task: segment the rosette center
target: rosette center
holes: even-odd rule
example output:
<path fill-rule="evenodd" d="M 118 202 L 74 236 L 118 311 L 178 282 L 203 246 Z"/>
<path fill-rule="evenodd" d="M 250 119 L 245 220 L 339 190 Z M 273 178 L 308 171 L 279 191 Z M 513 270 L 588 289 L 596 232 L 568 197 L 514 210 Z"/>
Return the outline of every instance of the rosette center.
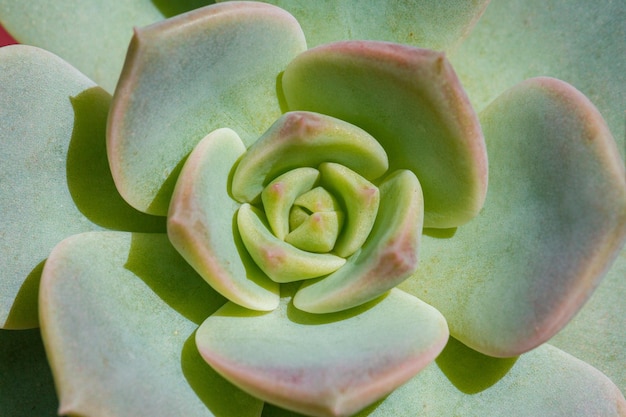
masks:
<path fill-rule="evenodd" d="M 375 139 L 359 128 L 334 118 L 310 112 L 292 112 L 284 115 L 248 150 L 235 170 L 232 183 L 232 193 L 243 205 L 238 216 L 238 229 L 245 247 L 258 266 L 275 282 L 285 282 L 318 277 L 332 273 L 343 265 L 346 259 L 361 247 L 372 230 L 378 209 L 379 199 L 378 188 L 370 181 L 384 174 L 388 166 L 385 152 Z"/>

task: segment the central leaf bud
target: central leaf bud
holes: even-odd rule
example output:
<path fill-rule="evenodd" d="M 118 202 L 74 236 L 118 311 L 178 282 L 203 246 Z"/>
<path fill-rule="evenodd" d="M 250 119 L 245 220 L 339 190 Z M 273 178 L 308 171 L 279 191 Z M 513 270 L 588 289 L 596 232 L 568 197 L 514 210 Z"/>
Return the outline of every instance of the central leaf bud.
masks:
<path fill-rule="evenodd" d="M 386 156 L 376 141 L 361 129 L 330 117 L 308 112 L 293 112 L 283 116 L 248 150 L 235 171 L 232 188 L 234 196 L 241 196 L 242 201 L 252 205 L 238 215 L 238 229 L 245 247 L 258 266 L 275 282 L 285 282 L 318 277 L 333 272 L 344 264 L 346 259 L 362 246 L 373 227 L 379 203 L 379 194 L 376 186 L 348 166 L 354 167 L 371 175 L 371 166 L 364 170 L 363 161 L 355 158 L 354 154 L 366 155 L 374 167 L 378 165 L 383 173 L 387 165 Z M 252 190 L 261 185 L 260 200 Z M 267 183 L 258 184 L 258 179 L 264 177 Z M 257 222 L 247 216 L 257 216 Z"/>
<path fill-rule="evenodd" d="M 218 291 L 232 301 L 251 309 L 268 310 L 275 309 L 279 299 L 279 284 L 304 280 L 292 301 L 296 308 L 313 313 L 325 313 L 347 309 L 371 300 L 393 287 L 414 272 L 423 220 L 423 198 L 420 184 L 414 172 L 400 169 L 389 174 L 387 155 L 377 140 L 361 128 L 332 117 L 310 112 L 297 111 L 284 114 L 247 150 L 235 131 L 220 128 L 206 136 L 190 154 L 179 176 L 168 214 L 168 236 L 190 264 Z"/>

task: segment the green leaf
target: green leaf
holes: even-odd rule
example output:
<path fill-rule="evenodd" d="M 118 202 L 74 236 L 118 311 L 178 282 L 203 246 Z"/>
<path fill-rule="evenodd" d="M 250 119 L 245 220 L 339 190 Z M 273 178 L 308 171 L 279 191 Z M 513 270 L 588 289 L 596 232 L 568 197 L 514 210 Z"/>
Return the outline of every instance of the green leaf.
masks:
<path fill-rule="evenodd" d="M 34 327 L 38 322 L 36 304 L 38 285 L 42 264 L 51 249 L 61 240 L 70 235 L 103 227 L 121 230 L 144 231 L 164 231 L 165 219 L 139 213 L 124 202 L 115 188 L 106 156 L 105 132 L 110 96 L 71 66 L 48 52 L 28 46 L 18 45 L 0 49 L 0 107 L 4 110 L 0 119 L 0 148 L 4 159 L 0 169 L 0 182 L 2 186 L 0 208 L 3 218 L 0 228 L 0 251 L 2 258 L 8 260 L 0 276 L 2 287 L 0 294 L 0 327 L 9 328 Z"/>
<path fill-rule="evenodd" d="M 490 185 L 485 207 L 477 218 L 451 236 L 424 236 L 420 269 L 402 288 L 438 307 L 448 319 L 452 335 L 477 350 L 496 356 L 513 356 L 528 350 L 546 341 L 562 328 L 581 307 L 598 284 L 622 245 L 626 234 L 626 174 L 614 141 L 599 113 L 582 94 L 566 83 L 550 78 L 537 78 L 526 81 L 505 93 L 481 113 L 490 157 Z"/>
<path fill-rule="evenodd" d="M 334 248 L 334 252 L 339 256 L 344 257 L 350 256 L 360 248 L 369 236 L 377 216 L 380 202 L 380 194 L 377 187 L 355 172 L 340 164 L 329 162 L 324 162 L 319 167 L 322 186 L 333 193 L 342 202 L 345 209 L 345 216 L 346 220 L 340 235 Z"/>
<path fill-rule="evenodd" d="M 311 46 L 342 40 L 382 40 L 400 43 L 405 43 L 432 49 L 449 50 L 455 48 L 472 29 L 486 8 L 490 0 L 440 0 L 436 1 L 424 0 L 372 0 L 355 2 L 328 0 L 270 0 L 269 2 L 285 9 L 295 16 L 302 26 Z"/>
<path fill-rule="evenodd" d="M 383 399 L 352 417 L 413 417 L 421 415 L 434 416 L 471 416 L 560 417 L 583 416 L 626 417 L 626 402 L 615 385 L 595 368 L 550 345 L 544 345 L 518 358 L 500 359 L 481 355 L 451 338 L 436 362 L 430 365 L 408 382 Z M 301 415 L 266 404 L 262 417 L 296 417 Z"/>
<path fill-rule="evenodd" d="M 251 309 L 260 310 L 272 310 L 277 307 L 279 300 L 279 292 L 278 285 L 269 279 L 256 265 L 241 242 L 235 221 L 240 204 L 229 196 L 229 181 L 235 163 L 245 151 L 245 147 L 235 132 L 229 129 L 223 128 L 215 131 L 205 137 L 196 147 L 187 160 L 178 179 L 169 209 L 168 222 L 168 235 L 173 245 L 178 251 L 212 287 L 230 300 Z"/>
<path fill-rule="evenodd" d="M 330 253 L 316 253 L 303 250 L 281 240 L 272 234 L 263 213 L 249 204 L 245 202 L 240 208 L 237 214 L 237 224 L 243 243 L 258 266 L 274 281 L 280 283 L 286 283 L 305 279 L 316 278 L 334 272 L 346 263 L 345 259 Z"/>
<path fill-rule="evenodd" d="M 626 393 L 626 361 L 626 315 L 624 311 L 626 296 L 626 287 L 624 277 L 626 277 L 626 248 L 623 248 L 607 275 L 584 307 L 561 332 L 556 335 L 549 343 L 587 362 L 609 376 L 624 393 Z"/>
<path fill-rule="evenodd" d="M 411 171 L 404 170 L 395 172 L 380 185 L 380 208 L 372 231 L 362 248 L 352 256 L 342 268 L 326 277 L 304 283 L 294 298 L 294 305 L 301 310 L 313 313 L 328 313 L 350 308 L 371 300 L 397 285 L 412 274 L 418 266 L 418 253 L 423 220 L 423 198 L 419 182 Z"/>
<path fill-rule="evenodd" d="M 60 398 L 60 414 L 83 415 L 92 417 L 149 415 L 154 416 L 259 416 L 262 406 L 261 402 L 243 393 L 224 380 L 202 361 L 192 342 L 197 325 L 226 301 L 201 279 L 172 247 L 164 234 L 135 234 L 111 232 L 94 232 L 70 237 L 56 246 L 50 256 L 43 272 L 40 295 L 41 328 L 47 353 Z"/>
<path fill-rule="evenodd" d="M 426 227 L 453 227 L 465 223 L 477 214 L 483 203 L 487 185 L 487 158 L 483 138 L 478 120 L 452 68 L 441 53 L 388 43 L 355 41 L 330 44 L 312 49 L 300 55 L 289 64 L 282 78 L 283 89 L 288 109 L 313 111 L 329 115 L 361 127 L 379 141 L 387 153 L 390 169 L 410 169 L 418 176 L 424 192 Z"/>
<path fill-rule="evenodd" d="M 109 92 L 113 92 L 122 68 L 127 48 L 133 32 L 133 27 L 144 26 L 163 19 L 163 15 L 151 0 L 115 1 L 68 0 L 63 2 L 43 1 L 16 2 L 9 0 L 0 0 L 0 21 L 5 27 L 19 42 L 40 47 L 58 55 L 95 81 Z"/>
<path fill-rule="evenodd" d="M 568 82 L 585 94 L 598 108 L 619 144 L 622 157 L 626 156 L 626 124 L 624 120 L 624 98 L 626 94 L 626 45 L 624 33 L 626 10 L 622 1 L 590 2 L 583 0 L 555 0 L 548 3 L 541 0 L 503 0 L 492 2 L 472 34 L 450 58 L 477 109 L 481 110 L 505 90 L 526 79 L 537 76 L 551 76 Z"/>
<path fill-rule="evenodd" d="M 387 295 L 361 307 L 334 314 L 320 315 L 304 313 L 294 308 L 290 302 L 292 287 L 281 299 L 281 307 L 270 313 L 251 312 L 232 303 L 227 304 L 204 322 L 196 333 L 196 341 L 202 356 L 219 372 L 243 389 L 264 400 L 318 416 L 348 416 L 387 394 L 421 370 L 437 356 L 445 344 L 448 336 L 445 320 L 438 311 L 410 295 L 395 289 Z"/>
<path fill-rule="evenodd" d="M 316 167 L 323 162 L 334 162 L 344 165 L 369 180 L 373 180 L 383 175 L 388 170 L 388 160 L 385 151 L 371 135 L 356 126 L 325 115 L 308 112 L 288 112 L 275 121 L 269 129 L 249 148 L 247 153 L 238 166 L 233 177 L 232 186 L 234 197 L 242 202 L 255 203 L 265 186 L 279 175 L 291 169 L 303 167 Z"/>
<path fill-rule="evenodd" d="M 306 48 L 304 37 L 296 21 L 286 12 L 268 4 L 243 2 L 210 6 L 137 30 L 131 42 L 126 62 L 113 100 L 108 129 L 108 147 L 113 175 L 120 192 L 130 204 L 142 211 L 162 215 L 166 213 L 174 183 L 183 159 L 202 138 L 215 129 L 228 127 L 237 132 L 247 146 L 258 138 L 281 114 L 275 80 L 291 59 Z"/>
<path fill-rule="evenodd" d="M 266 217 L 274 235 L 278 238 L 282 240 L 289 234 L 290 228 L 289 219 L 291 208 L 300 195 L 311 190 L 319 179 L 319 171 L 314 168 L 306 167 L 302 167 L 288 171 L 276 178 L 264 188 L 261 194 L 261 198 Z"/>

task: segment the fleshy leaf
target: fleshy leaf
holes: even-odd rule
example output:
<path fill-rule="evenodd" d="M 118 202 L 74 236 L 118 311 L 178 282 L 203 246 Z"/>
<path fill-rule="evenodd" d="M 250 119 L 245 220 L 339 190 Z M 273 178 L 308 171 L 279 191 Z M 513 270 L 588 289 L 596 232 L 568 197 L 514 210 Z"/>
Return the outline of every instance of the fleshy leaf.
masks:
<path fill-rule="evenodd" d="M 418 180 L 411 171 L 396 171 L 380 185 L 381 199 L 379 213 L 370 236 L 361 250 L 352 256 L 342 268 L 330 275 L 321 279 L 303 283 L 294 298 L 294 305 L 301 310 L 313 313 L 325 313 L 338 311 L 359 305 L 376 297 L 397 285 L 413 273 L 417 267 L 419 243 L 422 230 L 423 214 L 423 198 Z"/>
<path fill-rule="evenodd" d="M 490 0 L 440 0 L 436 1 L 424 0 L 372 0 L 357 2 L 326 0 L 271 0 L 267 2 L 283 7 L 296 17 L 303 27 L 311 47 L 334 41 L 354 39 L 381 40 L 414 45 L 432 49 L 447 50 L 454 48 L 472 29 L 486 8 Z"/>
<path fill-rule="evenodd" d="M 555 0 L 548 3 L 541 0 L 504 0 L 492 2 L 474 31 L 458 50 L 450 57 L 474 105 L 480 111 L 505 90 L 528 78 L 547 75 L 564 80 L 573 85 L 589 98 L 602 114 L 620 147 L 621 156 L 626 158 L 626 125 L 624 117 L 624 98 L 626 94 L 626 46 L 624 28 L 626 17 L 626 8 L 623 3 L 614 1 L 589 3 L 585 0 Z"/>
<path fill-rule="evenodd" d="M 4 260 L 0 280 L 0 328 L 34 327 L 38 325 L 36 300 L 42 265 L 50 250 L 61 240 L 73 234 L 108 227 L 119 229 L 136 228 L 147 231 L 164 230 L 164 220 L 140 214 L 130 208 L 121 198 L 114 187 L 106 159 L 104 131 L 110 95 L 94 86 L 93 82 L 56 56 L 37 48 L 21 45 L 0 48 L 0 147 L 3 160 L 0 169 L 1 196 L 0 201 L 0 258 Z"/>
<path fill-rule="evenodd" d="M 302 312 L 293 307 L 288 296 L 282 297 L 279 309 L 265 314 L 253 313 L 232 303 L 227 304 L 204 322 L 196 334 L 196 342 L 203 358 L 228 379 L 243 389 L 264 400 L 315 416 L 345 416 L 350 415 L 385 395 L 412 377 L 436 357 L 444 346 L 448 337 L 445 321 L 438 311 L 408 294 L 394 289 L 387 296 L 355 309 L 328 315 L 314 315 Z"/>
<path fill-rule="evenodd" d="M 181 161 L 205 135 L 218 128 L 229 127 L 237 132 L 247 146 L 256 140 L 281 114 L 277 93 L 276 79 L 289 61 L 306 48 L 304 37 L 295 19 L 283 10 L 264 3 L 242 2 L 209 6 L 136 30 L 130 45 L 127 59 L 115 93 L 109 120 L 108 146 L 112 172 L 119 190 L 129 203 L 140 210 L 155 214 L 165 214 Z"/>
<path fill-rule="evenodd" d="M 345 122 L 325 115 L 308 112 L 290 112 L 285 114 L 272 125 L 270 129 L 249 148 L 247 153 L 238 166 L 233 177 L 232 190 L 234 196 L 238 201 L 252 203 L 256 201 L 267 184 L 279 175 L 291 169 L 305 166 L 316 167 L 323 162 L 335 162 L 346 166 L 371 181 L 383 175 L 389 166 L 385 151 L 375 139 L 362 129 Z"/>
<path fill-rule="evenodd" d="M 59 413 L 94 417 L 157 416 L 259 416 L 263 403 L 238 390 L 205 365 L 190 341 L 199 322 L 219 308 L 225 301 L 198 276 L 170 244 L 165 234 L 137 234 L 106 232 L 94 232 L 70 237 L 55 247 L 46 264 L 42 278 L 40 296 L 41 327 L 47 354 L 54 376 L 60 399 Z"/>
<path fill-rule="evenodd" d="M 475 216 L 482 206 L 487 188 L 487 157 L 481 129 L 476 116 L 454 72 L 442 53 L 389 43 L 356 41 L 334 43 L 312 49 L 300 55 L 289 64 L 281 80 L 288 109 L 320 112 L 351 123 L 364 129 L 379 141 L 387 153 L 390 169 L 410 169 L 418 176 L 424 192 L 426 227 L 454 227 L 466 222 Z"/>
<path fill-rule="evenodd" d="M 448 320 L 452 335 L 477 350 L 496 356 L 517 355 L 546 341 L 564 326 L 590 296 L 623 244 L 626 233 L 626 174 L 616 145 L 599 113 L 582 94 L 566 83 L 550 78 L 539 78 L 526 81 L 505 93 L 481 114 L 490 156 L 490 187 L 485 207 L 478 218 L 456 231 L 452 238 L 434 235 L 423 238 L 421 267 L 403 288 L 440 308 Z"/>
<path fill-rule="evenodd" d="M 303 193 L 312 189 L 319 179 L 319 171 L 314 168 L 306 167 L 291 170 L 278 177 L 264 188 L 261 194 L 263 206 L 268 222 L 275 236 L 280 239 L 284 239 L 289 232 L 290 228 L 289 220 L 290 210 L 297 198 Z"/>
<path fill-rule="evenodd" d="M 302 250 L 320 253 L 330 252 L 335 245 L 338 236 L 343 222 L 343 217 L 342 212 L 326 211 L 313 213 L 296 228 L 286 236 L 285 241 Z"/>
<path fill-rule="evenodd" d="M 330 253 L 314 253 L 299 249 L 277 238 L 270 231 L 263 214 L 248 203 L 244 203 L 240 208 L 237 215 L 237 223 L 242 240 L 250 255 L 261 269 L 275 282 L 283 283 L 319 277 L 333 272 L 345 264 L 346 260 Z"/>
<path fill-rule="evenodd" d="M 604 375 L 593 367 L 550 345 L 543 345 L 519 358 L 502 359 L 484 356 L 464 346 L 450 337 L 448 344 L 436 361 L 407 383 L 397 389 L 383 400 L 372 405 L 352 417 L 413 417 L 422 415 L 433 416 L 504 416 L 527 417 L 545 416 L 554 417 L 589 416 L 618 417 L 626 416 L 626 401 L 615 385 Z M 302 415 L 267 404 L 263 411 L 263 417 L 304 417 Z"/>
<path fill-rule="evenodd" d="M 551 339 L 550 343 L 599 369 L 621 388 L 622 393 L 626 393 L 626 360 L 626 315 L 624 311 L 626 296 L 626 287 L 624 277 L 626 277 L 626 246 L 620 254 L 590 300 L 565 328 Z"/>
<path fill-rule="evenodd" d="M 171 200 L 168 218 L 168 235 L 173 245 L 179 252 L 213 288 L 230 300 L 249 308 L 257 310 L 272 310 L 277 307 L 279 300 L 279 292 L 278 285 L 269 279 L 255 264 L 241 243 L 234 221 L 240 204 L 231 198 L 228 192 L 228 185 L 232 169 L 238 159 L 245 151 L 245 147 L 236 133 L 232 130 L 223 128 L 212 132 L 199 143 L 187 159 L 179 177 Z"/>
<path fill-rule="evenodd" d="M 361 247 L 371 232 L 377 215 L 380 201 L 380 194 L 378 188 L 358 174 L 346 167 L 335 163 L 325 162 L 319 166 L 321 177 L 321 184 L 328 190 L 334 193 L 337 198 L 341 200 L 345 208 L 345 223 L 335 246 L 334 251 L 338 256 L 347 257 L 351 255 Z"/>
<path fill-rule="evenodd" d="M 19 42 L 40 47 L 58 55 L 110 92 L 114 90 L 120 73 L 133 27 L 143 26 L 164 19 L 152 0 L 141 0 L 129 2 L 106 2 L 83 0 L 67 0 L 62 3 L 48 2 L 22 2 L 16 3 L 10 0 L 0 0 L 0 21 Z"/>

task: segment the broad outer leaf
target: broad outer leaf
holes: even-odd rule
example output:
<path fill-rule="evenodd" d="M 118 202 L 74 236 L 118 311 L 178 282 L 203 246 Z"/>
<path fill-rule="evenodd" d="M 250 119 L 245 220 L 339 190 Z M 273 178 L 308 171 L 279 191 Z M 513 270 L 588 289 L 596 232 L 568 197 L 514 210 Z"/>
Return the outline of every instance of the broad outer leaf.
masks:
<path fill-rule="evenodd" d="M 445 319 L 433 308 L 404 292 L 394 289 L 384 297 L 355 309 L 328 315 L 307 314 L 294 308 L 288 296 L 282 297 L 280 307 L 270 313 L 251 312 L 232 303 L 227 304 L 204 322 L 196 334 L 196 342 L 203 358 L 228 379 L 243 389 L 264 400 L 315 416 L 348 416 L 385 395 L 412 377 L 434 359 L 445 345 L 448 335 Z"/>
<path fill-rule="evenodd" d="M 285 9 L 295 16 L 302 26 L 311 46 L 342 40 L 380 40 L 410 44 L 426 48 L 441 50 L 449 50 L 455 48 L 472 29 L 486 8 L 490 0 L 411 0 L 374 0 L 360 1 L 312 0 L 270 0 L 269 2 Z"/>
<path fill-rule="evenodd" d="M 490 156 L 490 187 L 485 207 L 477 219 L 447 236 L 425 236 L 423 240 L 421 266 L 413 278 L 405 282 L 403 288 L 437 306 L 448 319 L 452 335 L 477 350 L 496 356 L 512 356 L 526 351 L 546 341 L 562 328 L 581 307 L 598 284 L 622 245 L 626 234 L 626 177 L 623 163 L 612 137 L 599 113 L 582 94 L 566 83 L 550 78 L 539 78 L 526 81 L 505 93 L 481 114 Z"/>
<path fill-rule="evenodd" d="M 424 227 L 455 227 L 467 222 L 476 215 L 482 206 L 487 188 L 487 157 L 481 129 L 476 116 L 452 68 L 442 53 L 390 43 L 354 41 L 333 43 L 312 49 L 300 55 L 289 64 L 282 78 L 283 89 L 288 109 L 314 111 L 335 117 L 360 127 L 376 138 L 387 152 L 390 169 L 410 169 L 416 174 L 423 188 L 425 207 Z"/>
<path fill-rule="evenodd" d="M 397 389 L 382 401 L 374 404 L 353 417 L 471 416 L 510 417 L 558 417 L 587 416 L 620 417 L 626 416 L 626 401 L 615 385 L 598 370 L 562 351 L 546 344 L 516 359 L 500 359 L 483 356 L 451 338 L 447 346 L 437 360 L 404 385 Z M 266 406 L 262 417 L 295 417 L 300 415 L 274 407 Z"/>
<path fill-rule="evenodd" d="M 108 91 L 113 92 L 119 76 L 128 44 L 132 36 L 133 27 L 147 25 L 163 18 L 156 5 L 157 1 L 145 0 L 122 1 L 80 0 L 66 0 L 62 2 L 46 1 L 26 1 L 0 0 L 0 21 L 20 43 L 38 46 L 54 53 L 73 65 Z"/>
<path fill-rule="evenodd" d="M 587 304 L 583 308 L 562 331 L 555 335 L 550 343 L 563 350 L 583 360 L 597 368 L 608 376 L 626 395 L 626 348 L 626 315 L 624 311 L 626 296 L 626 248 L 623 248 L 610 270 Z"/>
<path fill-rule="evenodd" d="M 220 377 L 202 361 L 192 341 L 197 325 L 226 301 L 207 285 L 180 256 L 170 244 L 165 234 L 136 234 L 109 232 L 93 232 L 68 238 L 55 247 L 46 264 L 42 278 L 40 296 L 41 324 L 45 347 L 54 376 L 60 400 L 60 414 L 96 417 L 159 416 L 259 416 L 262 406 L 261 402 L 241 392 Z"/>
<path fill-rule="evenodd" d="M 140 210 L 155 214 L 166 214 L 172 190 L 183 159 L 203 137 L 215 129 L 228 127 L 237 132 L 247 146 L 256 140 L 281 114 L 275 80 L 291 59 L 306 48 L 304 37 L 298 24 L 292 16 L 280 9 L 264 3 L 242 2 L 215 5 L 193 11 L 135 31 L 121 77 L 115 93 L 109 120 L 108 147 L 112 172 L 120 192 L 130 204 Z"/>
<path fill-rule="evenodd" d="M 626 46 L 624 28 L 626 17 L 626 8 L 623 1 L 590 2 L 586 0 L 553 0 L 548 3 L 542 0 L 502 0 L 492 2 L 476 27 L 467 40 L 450 58 L 458 73 L 474 105 L 480 111 L 505 90 L 526 79 L 538 76 L 549 76 L 564 80 L 573 85 L 589 98 L 598 108 L 620 146 L 621 155 L 626 157 L 626 125 L 624 117 L 624 98 L 626 94 Z"/>
<path fill-rule="evenodd" d="M 138 214 L 121 199 L 113 184 L 106 159 L 104 130 L 110 97 L 74 68 L 49 52 L 29 46 L 17 45 L 0 48 L 0 152 L 2 156 L 0 167 L 0 211 L 2 218 L 0 225 L 0 258 L 3 266 L 0 275 L 0 328 L 20 328 L 37 326 L 37 292 L 43 262 L 52 248 L 63 238 L 79 232 L 100 229 L 100 226 L 131 230 L 135 227 L 146 230 L 163 229 L 164 222 Z"/>

